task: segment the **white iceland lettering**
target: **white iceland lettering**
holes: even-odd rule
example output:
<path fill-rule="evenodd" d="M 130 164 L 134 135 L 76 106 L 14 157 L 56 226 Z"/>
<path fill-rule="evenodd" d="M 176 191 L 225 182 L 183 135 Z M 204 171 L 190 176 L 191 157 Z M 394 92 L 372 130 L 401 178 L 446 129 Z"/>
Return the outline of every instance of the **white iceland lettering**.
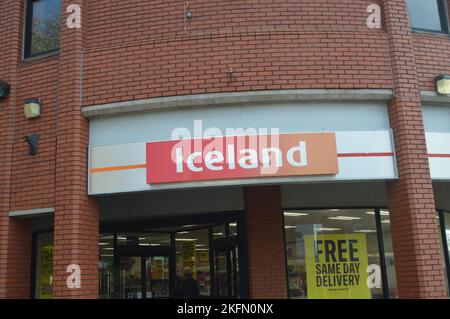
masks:
<path fill-rule="evenodd" d="M 222 152 L 218 150 L 211 151 L 204 154 L 201 152 L 194 152 L 188 155 L 186 159 L 186 167 L 192 172 L 202 172 L 206 169 L 212 171 L 220 171 L 225 169 L 225 164 L 230 171 L 236 169 L 236 164 L 243 169 L 253 169 L 258 168 L 259 162 L 258 151 L 251 148 L 247 148 L 239 150 L 239 156 L 236 153 L 236 147 L 233 143 L 226 145 L 226 155 Z M 306 167 L 308 164 L 307 146 L 305 141 L 299 141 L 298 144 L 287 150 L 285 159 L 290 166 L 297 167 Z M 282 149 L 275 147 L 261 148 L 261 164 L 263 168 L 268 168 L 273 167 L 280 168 L 284 166 L 284 161 Z M 183 147 L 177 147 L 175 150 L 176 173 L 184 173 L 184 160 Z M 203 164 L 204 159 L 204 168 Z"/>
<path fill-rule="evenodd" d="M 300 146 L 293 147 L 287 151 L 287 159 L 290 165 L 294 166 L 295 167 L 300 167 L 307 166 L 308 164 L 307 157 L 306 142 L 300 140 L 299 145 Z M 300 161 L 297 162 L 294 158 L 294 156 L 297 151 L 299 153 Z"/>
<path fill-rule="evenodd" d="M 214 171 L 218 171 L 223 170 L 223 165 L 216 166 L 213 164 L 223 163 L 224 159 L 224 157 L 222 153 L 218 151 L 212 151 L 208 153 L 207 153 L 205 157 L 205 164 L 208 169 Z"/>

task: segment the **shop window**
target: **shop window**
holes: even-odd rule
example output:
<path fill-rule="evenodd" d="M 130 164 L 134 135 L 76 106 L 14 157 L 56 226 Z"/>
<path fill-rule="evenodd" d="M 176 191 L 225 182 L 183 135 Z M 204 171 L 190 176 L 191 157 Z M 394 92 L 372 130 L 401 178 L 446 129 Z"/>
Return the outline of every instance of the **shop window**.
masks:
<path fill-rule="evenodd" d="M 246 262 L 245 258 L 239 258 L 239 225 L 237 221 L 225 222 L 221 224 L 211 224 L 197 225 L 191 224 L 150 228 L 146 231 L 132 231 L 108 233 L 101 233 L 99 241 L 99 292 L 100 298 L 109 299 L 113 298 L 136 299 L 146 298 L 147 299 L 184 298 L 188 299 L 197 295 L 197 286 L 200 297 L 215 297 L 238 298 L 243 295 L 247 296 L 246 272 L 241 272 L 240 262 Z M 193 277 L 193 281 L 186 277 Z"/>
<path fill-rule="evenodd" d="M 61 0 L 28 0 L 27 2 L 25 34 L 24 57 L 27 58 L 33 57 L 58 51 L 60 42 L 60 30 L 61 8 Z"/>
<path fill-rule="evenodd" d="M 393 249 L 391 232 L 390 215 L 388 210 L 380 210 L 379 213 L 382 229 L 384 254 L 385 258 L 386 273 L 389 293 L 389 298 L 398 298 L 397 289 L 397 284 L 395 268 Z"/>
<path fill-rule="evenodd" d="M 34 267 L 34 298 L 39 299 L 52 299 L 53 266 L 53 232 L 45 232 L 43 233 L 36 233 L 34 236 L 34 252 L 35 256 Z"/>
<path fill-rule="evenodd" d="M 448 33 L 448 27 L 446 9 L 446 4 L 444 0 L 408 0 L 408 7 L 410 19 L 410 23 L 413 30 L 420 31 L 440 33 Z"/>
<path fill-rule="evenodd" d="M 389 212 L 385 210 L 330 209 L 328 210 L 290 210 L 284 212 L 286 252 L 289 298 L 328 299 L 362 299 L 396 297 L 395 273 L 390 236 L 390 227 Z"/>
<path fill-rule="evenodd" d="M 238 236 L 237 223 L 235 222 L 233 222 L 228 224 L 229 234 L 230 237 L 234 237 L 236 238 Z"/>
<path fill-rule="evenodd" d="M 201 229 L 189 229 L 177 232 L 175 237 L 176 253 L 176 276 L 179 278 L 183 277 L 183 272 L 187 267 L 191 269 L 193 277 L 198 282 L 199 292 L 201 297 L 211 296 L 211 282 L 210 263 L 209 256 L 210 252 L 209 241 L 209 232 L 207 228 Z"/>
<path fill-rule="evenodd" d="M 113 275 L 114 271 L 114 262 L 113 264 L 114 256 L 114 236 L 111 232 L 111 234 L 100 234 L 99 241 L 99 299 L 112 299 L 114 296 L 114 279 Z"/>
<path fill-rule="evenodd" d="M 221 225 L 213 227 L 212 231 L 212 235 L 213 239 L 218 239 L 225 238 L 226 236 L 226 226 L 224 225 Z"/>
<path fill-rule="evenodd" d="M 161 233 L 157 232 L 151 232 L 153 233 L 145 232 L 140 233 L 138 232 L 132 232 L 128 233 L 117 233 L 117 245 L 122 246 L 132 246 L 147 247 L 170 246 L 171 242 L 170 233 L 162 232 Z"/>
<path fill-rule="evenodd" d="M 450 212 L 444 211 L 438 211 L 437 221 L 439 229 L 441 236 L 440 235 L 441 241 L 440 240 L 441 245 L 444 263 L 444 271 L 446 278 L 446 285 L 447 293 L 450 297 Z"/>

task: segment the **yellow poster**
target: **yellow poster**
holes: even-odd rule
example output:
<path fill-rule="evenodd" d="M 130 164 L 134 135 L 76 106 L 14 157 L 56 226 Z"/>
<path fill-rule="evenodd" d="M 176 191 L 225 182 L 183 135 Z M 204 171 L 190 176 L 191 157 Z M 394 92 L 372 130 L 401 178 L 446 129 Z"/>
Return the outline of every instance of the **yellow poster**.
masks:
<path fill-rule="evenodd" d="M 202 262 L 209 262 L 209 252 L 207 251 L 199 251 L 199 261 Z"/>
<path fill-rule="evenodd" d="M 53 247 L 52 245 L 47 245 L 42 247 L 41 254 L 41 262 L 40 285 L 40 299 L 52 299 L 52 275 L 53 271 L 52 267 Z"/>
<path fill-rule="evenodd" d="M 194 261 L 193 259 L 195 258 L 195 243 L 194 241 L 190 241 L 188 242 L 184 242 L 182 245 L 182 259 L 187 262 Z"/>
<path fill-rule="evenodd" d="M 187 242 L 183 242 L 182 247 L 182 254 L 183 268 L 186 267 L 190 267 L 193 273 L 193 277 L 196 278 L 196 253 L 195 242 L 193 241 L 189 241 Z"/>
<path fill-rule="evenodd" d="M 161 280 L 163 277 L 163 260 L 157 259 L 157 257 L 154 257 L 152 260 L 151 268 L 151 272 L 150 276 L 151 280 Z"/>
<path fill-rule="evenodd" d="M 367 284 L 368 273 L 367 272 L 368 260 L 366 238 L 365 234 L 332 234 L 328 235 L 304 235 L 307 278 L 307 294 L 309 299 L 367 299 L 371 298 L 371 294 L 370 289 Z"/>

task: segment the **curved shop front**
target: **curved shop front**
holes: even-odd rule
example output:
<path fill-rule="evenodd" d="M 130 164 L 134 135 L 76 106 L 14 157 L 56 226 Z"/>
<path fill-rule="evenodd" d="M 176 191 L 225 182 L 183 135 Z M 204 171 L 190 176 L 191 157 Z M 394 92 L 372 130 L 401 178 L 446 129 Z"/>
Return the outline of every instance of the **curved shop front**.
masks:
<path fill-rule="evenodd" d="M 226 94 L 186 99 L 189 105 L 197 103 L 196 107 L 185 107 L 179 97 L 84 108 L 85 115 L 90 118 L 89 173 L 88 195 L 97 198 L 100 208 L 100 237 L 99 241 L 100 273 L 100 298 L 176 298 L 177 283 L 186 267 L 191 268 L 201 298 L 387 298 L 396 296 L 396 282 L 386 187 L 387 181 L 397 179 L 394 147 L 386 106 L 391 93 L 378 91 L 365 97 L 360 94 L 345 99 L 332 93 L 325 101 L 313 101 L 284 92 L 243 95 Z M 38 243 L 37 251 L 52 244 L 49 238 Z M 41 293 L 38 282 L 35 296 Z"/>

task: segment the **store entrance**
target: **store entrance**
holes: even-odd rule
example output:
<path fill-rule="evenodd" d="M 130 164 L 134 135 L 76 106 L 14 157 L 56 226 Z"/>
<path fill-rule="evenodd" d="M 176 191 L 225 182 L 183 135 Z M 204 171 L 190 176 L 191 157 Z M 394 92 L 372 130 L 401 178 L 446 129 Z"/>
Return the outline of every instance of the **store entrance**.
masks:
<path fill-rule="evenodd" d="M 218 297 L 223 298 L 235 298 L 239 297 L 238 282 L 238 275 L 237 248 L 230 248 L 228 249 L 219 249 L 215 250 L 215 258 L 214 262 L 215 272 L 215 281 L 217 293 Z"/>
<path fill-rule="evenodd" d="M 154 299 L 169 298 L 170 294 L 170 276 L 169 272 L 170 266 L 170 250 L 164 251 L 143 248 L 138 251 L 123 251 L 118 253 L 118 273 L 119 299 Z"/>
<path fill-rule="evenodd" d="M 132 222 L 126 222 L 127 227 L 123 227 L 124 223 L 103 226 L 99 244 L 100 252 L 100 298 L 141 299 L 156 299 L 173 298 L 179 295 L 179 283 L 187 271 L 198 284 L 199 298 L 244 298 L 248 297 L 247 263 L 244 243 L 242 229 L 242 221 L 239 216 L 231 215 L 226 218 L 222 216 L 209 220 L 204 218 L 173 221 L 151 221 L 151 228 L 147 222 L 140 221 L 139 225 Z"/>
<path fill-rule="evenodd" d="M 213 258 L 211 266 L 213 273 L 214 280 L 213 285 L 217 296 L 221 298 L 240 298 L 239 283 L 239 268 L 238 243 L 235 238 L 229 236 L 224 238 L 213 240 L 212 243 Z M 229 229 L 224 230 L 229 233 Z"/>

